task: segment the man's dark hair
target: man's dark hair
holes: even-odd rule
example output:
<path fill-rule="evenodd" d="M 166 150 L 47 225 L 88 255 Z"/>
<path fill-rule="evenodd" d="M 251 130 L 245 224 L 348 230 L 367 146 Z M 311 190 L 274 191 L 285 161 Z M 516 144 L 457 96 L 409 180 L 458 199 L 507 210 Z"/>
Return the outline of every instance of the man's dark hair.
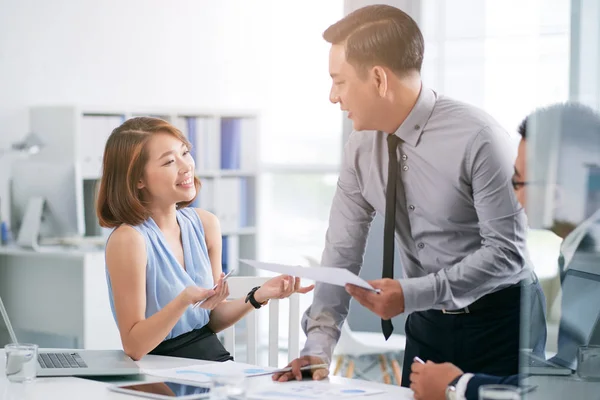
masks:
<path fill-rule="evenodd" d="M 416 23 L 409 15 L 397 8 L 387 5 L 371 5 L 359 9 L 349 14 L 339 21 L 329 27 L 323 34 L 323 38 L 328 42 L 334 44 L 345 44 L 346 60 L 361 72 L 373 66 L 378 65 L 389 68 L 401 77 L 410 71 L 420 72 L 422 65 L 424 49 L 424 42 L 422 34 Z"/>
<path fill-rule="evenodd" d="M 528 131 L 528 125 L 531 130 L 530 125 L 536 121 L 553 121 L 560 124 L 560 131 L 566 133 L 575 131 L 582 133 L 586 131 L 595 131 L 600 134 L 600 115 L 592 109 L 579 103 L 572 102 L 570 103 L 564 103 L 556 104 L 546 107 L 539 108 L 527 116 L 520 124 L 517 130 L 520 135 L 523 139 L 527 139 Z"/>

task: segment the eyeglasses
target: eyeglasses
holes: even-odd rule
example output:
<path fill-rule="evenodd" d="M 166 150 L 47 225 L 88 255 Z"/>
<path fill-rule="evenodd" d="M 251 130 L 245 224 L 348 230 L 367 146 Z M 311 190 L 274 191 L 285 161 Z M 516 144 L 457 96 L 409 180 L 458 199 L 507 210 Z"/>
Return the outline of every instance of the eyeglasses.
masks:
<path fill-rule="evenodd" d="M 522 188 L 528 184 L 529 182 L 522 181 L 518 181 L 514 179 L 512 179 L 511 182 L 514 190 L 516 191 Z"/>

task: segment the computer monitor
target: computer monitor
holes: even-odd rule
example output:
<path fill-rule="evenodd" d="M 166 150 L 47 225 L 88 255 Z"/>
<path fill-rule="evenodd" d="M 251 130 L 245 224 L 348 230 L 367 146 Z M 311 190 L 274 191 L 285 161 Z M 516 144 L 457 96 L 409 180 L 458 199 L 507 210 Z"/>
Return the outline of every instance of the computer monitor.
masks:
<path fill-rule="evenodd" d="M 578 252 L 572 260 L 563 280 L 562 285 L 561 317 L 558 338 L 558 353 L 550 360 L 557 364 L 575 370 L 577 366 L 577 350 L 580 345 L 600 344 L 600 254 L 593 252 Z"/>
<path fill-rule="evenodd" d="M 20 228 L 28 206 L 35 199 L 42 199 L 44 204 L 39 227 L 39 239 L 48 239 L 70 237 L 79 237 L 85 235 L 85 227 L 83 215 L 83 182 L 74 163 L 23 160 L 13 165 L 11 177 L 11 214 L 12 226 L 15 232 Z"/>

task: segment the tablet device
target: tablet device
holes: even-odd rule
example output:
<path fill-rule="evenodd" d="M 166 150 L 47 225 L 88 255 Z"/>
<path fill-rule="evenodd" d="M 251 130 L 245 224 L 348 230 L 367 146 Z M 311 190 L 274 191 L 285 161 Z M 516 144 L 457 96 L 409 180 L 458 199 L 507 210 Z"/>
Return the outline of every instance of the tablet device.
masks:
<path fill-rule="evenodd" d="M 154 399 L 175 399 L 184 400 L 207 399 L 210 395 L 210 388 L 205 386 L 199 386 L 185 383 L 170 381 L 165 381 L 161 382 L 144 382 L 133 384 L 109 386 L 110 390 L 117 392 Z"/>

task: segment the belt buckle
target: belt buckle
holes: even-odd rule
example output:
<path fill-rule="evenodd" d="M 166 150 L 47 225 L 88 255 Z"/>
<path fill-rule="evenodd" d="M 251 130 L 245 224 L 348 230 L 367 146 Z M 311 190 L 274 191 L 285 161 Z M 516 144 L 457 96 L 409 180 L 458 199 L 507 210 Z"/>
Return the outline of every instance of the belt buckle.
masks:
<path fill-rule="evenodd" d="M 470 312 L 468 306 L 462 309 L 453 311 L 451 310 L 442 309 L 442 312 L 443 314 L 452 315 L 469 314 Z"/>

